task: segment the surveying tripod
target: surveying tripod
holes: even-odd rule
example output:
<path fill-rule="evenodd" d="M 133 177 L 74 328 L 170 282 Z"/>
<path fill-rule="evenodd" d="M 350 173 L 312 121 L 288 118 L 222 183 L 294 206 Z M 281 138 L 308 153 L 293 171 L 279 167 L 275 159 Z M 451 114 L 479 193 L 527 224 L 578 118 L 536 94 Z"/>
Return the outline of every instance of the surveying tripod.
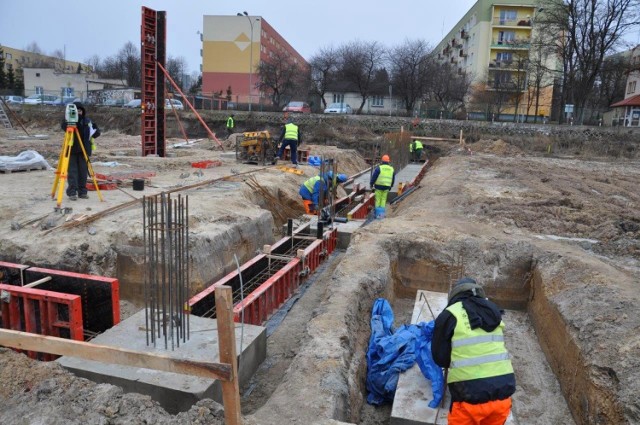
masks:
<path fill-rule="evenodd" d="M 68 104 L 65 110 L 66 130 L 62 148 L 59 159 L 51 194 L 52 199 L 57 195 L 57 202 L 56 209 L 60 209 L 65 188 L 65 181 L 67 180 L 69 163 L 71 152 L 74 142 L 74 135 L 80 142 L 80 147 L 87 165 L 89 174 L 91 177 L 100 201 L 104 200 L 99 189 L 91 163 L 88 157 L 83 143 L 77 128 L 78 116 L 77 107 L 73 104 Z"/>

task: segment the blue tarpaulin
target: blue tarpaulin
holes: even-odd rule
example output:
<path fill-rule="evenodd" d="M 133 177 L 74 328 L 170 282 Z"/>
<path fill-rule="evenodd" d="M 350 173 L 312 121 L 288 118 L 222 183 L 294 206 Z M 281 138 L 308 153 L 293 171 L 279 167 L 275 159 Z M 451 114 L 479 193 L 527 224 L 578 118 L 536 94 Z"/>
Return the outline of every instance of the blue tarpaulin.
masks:
<path fill-rule="evenodd" d="M 378 298 L 374 303 L 371 319 L 371 334 L 367 356 L 367 378 L 366 385 L 368 393 L 367 402 L 374 405 L 380 405 L 393 400 L 397 385 L 400 372 L 407 370 L 417 362 L 425 378 L 431 381 L 434 399 L 430 401 L 429 407 L 434 408 L 440 404 L 444 388 L 444 380 L 441 368 L 435 364 L 431 355 L 431 343 L 433 332 L 434 322 L 422 322 L 416 325 L 403 325 L 394 330 L 393 326 L 394 316 L 391 307 L 386 299 Z"/>

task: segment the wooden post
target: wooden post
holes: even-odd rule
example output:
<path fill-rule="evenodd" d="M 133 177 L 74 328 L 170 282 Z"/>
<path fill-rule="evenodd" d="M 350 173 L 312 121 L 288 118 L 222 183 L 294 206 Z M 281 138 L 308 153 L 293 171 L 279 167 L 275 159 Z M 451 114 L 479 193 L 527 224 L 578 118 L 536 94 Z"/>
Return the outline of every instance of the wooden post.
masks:
<path fill-rule="evenodd" d="M 216 288 L 214 293 L 217 316 L 219 352 L 220 363 L 231 364 L 232 374 L 230 381 L 221 381 L 222 388 L 225 420 L 225 425 L 242 425 L 241 415 L 239 389 L 239 382 L 237 366 L 235 331 L 235 325 L 233 319 L 232 287 L 224 285 Z"/>

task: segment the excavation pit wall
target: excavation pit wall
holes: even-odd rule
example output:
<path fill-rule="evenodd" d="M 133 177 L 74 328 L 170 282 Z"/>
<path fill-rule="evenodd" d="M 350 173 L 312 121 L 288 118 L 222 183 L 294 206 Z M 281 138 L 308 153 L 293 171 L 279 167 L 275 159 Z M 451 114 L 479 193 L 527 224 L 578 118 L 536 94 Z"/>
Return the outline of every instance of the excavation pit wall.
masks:
<path fill-rule="evenodd" d="M 372 410 L 366 403 L 366 354 L 370 333 L 371 308 L 376 298 L 385 297 L 394 305 L 401 300 L 414 297 L 417 289 L 446 292 L 452 276 L 457 276 L 461 269 L 460 255 L 465 270 L 483 284 L 489 296 L 503 308 L 521 311 L 506 315 L 531 327 L 532 343 L 519 349 L 538 357 L 556 386 L 553 402 L 565 411 L 565 420 L 557 423 L 598 424 L 637 423 L 640 405 L 633 393 L 638 381 L 637 337 L 625 344 L 624 333 L 631 330 L 625 325 L 622 330 L 601 322 L 598 327 L 579 325 L 584 320 L 592 324 L 594 314 L 605 316 L 627 306 L 622 292 L 602 290 L 617 298 L 612 309 L 604 299 L 594 309 L 573 309 L 583 301 L 578 295 L 579 285 L 598 286 L 593 277 L 592 265 L 546 252 L 527 242 L 486 240 L 460 235 L 457 240 L 434 234 L 429 238 L 414 235 L 385 234 L 383 228 L 372 228 L 370 232 L 357 232 L 341 263 L 335 271 L 326 290 L 326 298 L 308 325 L 309 340 L 293 361 L 283 382 L 264 405 L 253 414 L 258 423 L 290 423 L 307 420 L 313 423 L 320 418 L 351 423 L 365 423 Z M 539 387 L 542 371 L 530 370 L 521 377 L 515 397 L 521 398 L 521 411 L 514 414 L 524 413 L 526 423 L 543 423 L 545 410 L 554 410 L 545 404 L 544 386 Z M 623 345 L 620 362 L 613 361 L 615 350 L 603 357 L 603 346 Z M 577 270 L 570 282 L 566 282 L 566 269 Z M 280 421 L 274 421 L 269 412 L 279 411 Z M 530 402 L 537 403 L 539 411 L 525 405 Z M 559 296 L 559 288 L 569 291 Z M 605 330 L 612 333 L 603 340 Z M 398 304 L 413 307 L 413 302 Z"/>

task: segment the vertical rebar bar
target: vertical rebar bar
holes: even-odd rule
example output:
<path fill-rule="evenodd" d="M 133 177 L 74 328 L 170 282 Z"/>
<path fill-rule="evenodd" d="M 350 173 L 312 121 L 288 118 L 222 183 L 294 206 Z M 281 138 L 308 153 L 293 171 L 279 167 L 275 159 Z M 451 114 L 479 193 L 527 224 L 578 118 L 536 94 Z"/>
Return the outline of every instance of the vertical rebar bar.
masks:
<path fill-rule="evenodd" d="M 170 194 L 162 193 L 158 195 L 143 198 L 143 233 L 145 268 L 144 294 L 145 298 L 145 322 L 147 330 L 147 344 L 153 343 L 156 347 L 156 340 L 163 336 L 167 350 L 170 342 L 172 350 L 180 346 L 180 338 L 185 342 L 189 337 L 188 298 L 190 291 L 188 264 L 189 258 L 188 245 L 188 198 L 180 196 L 172 200 Z"/>

